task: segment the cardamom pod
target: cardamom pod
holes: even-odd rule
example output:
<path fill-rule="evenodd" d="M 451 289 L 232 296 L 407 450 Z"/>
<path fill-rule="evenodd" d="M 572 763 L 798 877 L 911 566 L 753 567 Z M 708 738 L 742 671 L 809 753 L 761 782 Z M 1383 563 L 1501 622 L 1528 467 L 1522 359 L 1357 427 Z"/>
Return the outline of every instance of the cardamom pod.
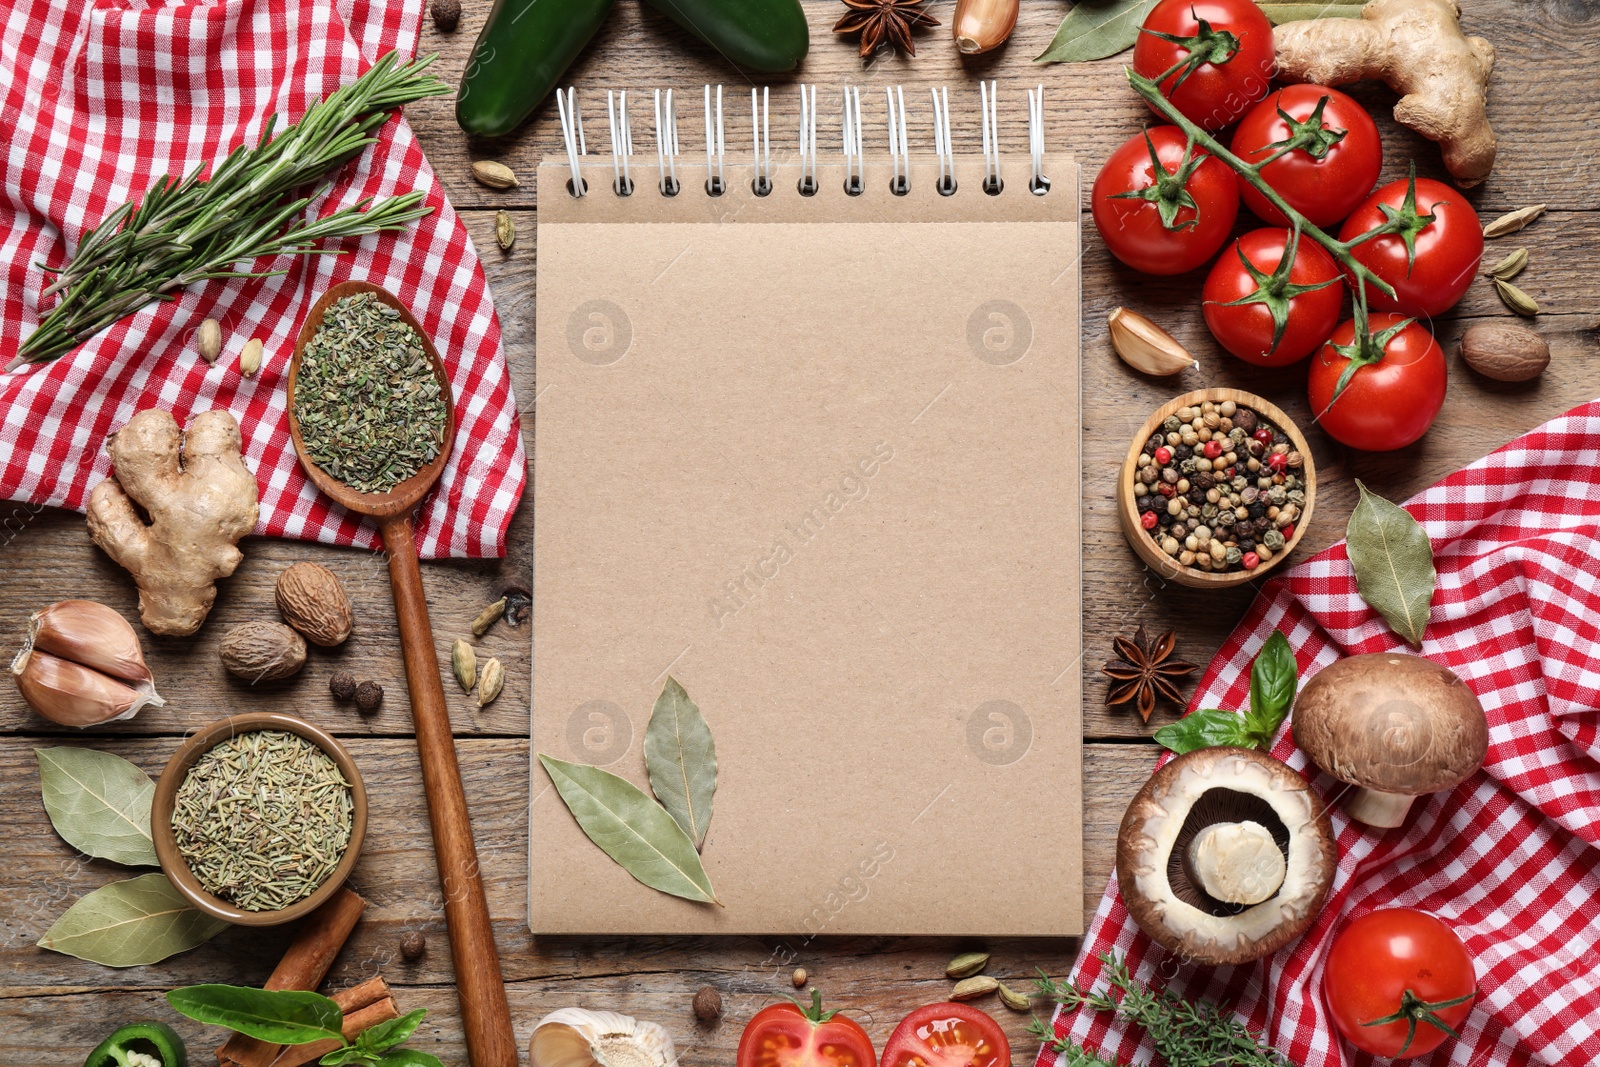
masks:
<path fill-rule="evenodd" d="M 958 982 L 951 991 L 949 995 L 952 1000 L 962 1001 L 976 999 L 997 991 L 999 987 L 999 981 L 992 977 L 983 975 L 977 975 Z"/>
<path fill-rule="evenodd" d="M 471 171 L 474 178 L 482 184 L 495 189 L 509 189 L 520 185 L 518 178 L 511 168 L 502 163 L 491 160 L 478 160 L 472 164 Z"/>
<path fill-rule="evenodd" d="M 954 979 L 963 979 L 979 974 L 987 964 L 990 958 L 990 954 L 986 952 L 968 952 L 957 955 L 946 965 L 945 972 L 948 977 Z"/>
<path fill-rule="evenodd" d="M 1003 983 L 1000 983 L 997 990 L 1000 1001 L 1009 1009 L 1020 1012 L 1026 1012 L 1031 1010 L 1031 1000 L 1027 995 L 1013 990 Z"/>
<path fill-rule="evenodd" d="M 1519 231 L 1544 214 L 1548 205 L 1540 204 L 1513 211 L 1494 220 L 1484 227 L 1483 236 L 1488 239 L 1498 238 Z"/>
<path fill-rule="evenodd" d="M 258 339 L 252 338 L 245 345 L 239 357 L 239 371 L 245 377 L 249 378 L 254 376 L 259 370 L 262 364 L 264 344 Z"/>
<path fill-rule="evenodd" d="M 1192 368 L 1198 368 L 1198 363 L 1176 339 L 1144 316 L 1117 306 L 1108 317 L 1109 335 L 1114 348 L 1123 361 L 1137 370 L 1156 376 L 1167 376 Z"/>
<path fill-rule="evenodd" d="M 479 681 L 478 704 L 480 708 L 485 707 L 499 696 L 504 684 L 504 675 L 501 663 L 497 658 L 490 658 L 483 666 Z"/>
<path fill-rule="evenodd" d="M 196 333 L 196 348 L 201 357 L 205 359 L 207 363 L 213 365 L 220 354 L 222 342 L 220 323 L 216 319 L 208 318 L 202 322 Z"/>
<path fill-rule="evenodd" d="M 452 669 L 464 692 L 470 692 L 477 682 L 477 668 L 475 651 L 464 639 L 457 638 L 453 643 L 451 653 Z"/>
<path fill-rule="evenodd" d="M 495 229 L 497 242 L 502 251 L 508 251 L 513 247 L 516 235 L 514 221 L 510 213 L 504 210 L 499 210 L 496 215 L 495 222 Z"/>
<path fill-rule="evenodd" d="M 1518 248 L 1484 272 L 1487 276 L 1503 281 L 1509 281 L 1525 269 L 1529 261 L 1529 254 L 1527 248 Z"/>
<path fill-rule="evenodd" d="M 476 637 L 482 637 L 504 613 L 507 605 L 507 599 L 503 597 L 489 605 L 476 617 L 471 626 L 472 631 Z"/>
<path fill-rule="evenodd" d="M 1539 315 L 1540 308 L 1537 302 L 1528 294 L 1513 284 L 1497 277 L 1494 282 L 1498 294 L 1507 307 L 1518 315 L 1529 318 Z"/>

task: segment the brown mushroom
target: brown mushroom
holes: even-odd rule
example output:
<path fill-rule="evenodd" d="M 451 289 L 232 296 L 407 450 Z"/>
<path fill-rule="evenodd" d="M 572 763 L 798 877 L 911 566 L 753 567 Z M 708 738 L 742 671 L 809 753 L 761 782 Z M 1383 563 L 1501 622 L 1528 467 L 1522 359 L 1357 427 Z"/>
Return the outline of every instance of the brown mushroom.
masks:
<path fill-rule="evenodd" d="M 1295 742 L 1317 766 L 1339 780 L 1361 788 L 1343 807 L 1355 821 L 1387 829 L 1401 825 L 1416 796 L 1454 788 L 1480 767 L 1487 750 L 1487 724 L 1482 706 L 1470 688 L 1449 669 L 1420 656 L 1390 652 L 1347 657 L 1322 670 L 1304 686 L 1294 707 L 1292 729 Z"/>
<path fill-rule="evenodd" d="M 1120 891 L 1131 916 L 1149 936 L 1168 949 L 1205 964 L 1240 964 L 1274 952 L 1304 932 L 1319 912 L 1335 872 L 1336 849 L 1325 808 L 1300 775 L 1273 757 L 1252 749 L 1214 746 L 1178 756 L 1157 771 L 1128 806 L 1119 833 L 1116 865 Z"/>

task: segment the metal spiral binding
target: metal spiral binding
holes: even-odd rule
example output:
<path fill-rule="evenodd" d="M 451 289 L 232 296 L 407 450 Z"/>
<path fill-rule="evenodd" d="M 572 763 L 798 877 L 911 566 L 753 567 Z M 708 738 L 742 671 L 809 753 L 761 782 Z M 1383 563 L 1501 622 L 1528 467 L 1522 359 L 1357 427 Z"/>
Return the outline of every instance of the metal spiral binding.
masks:
<path fill-rule="evenodd" d="M 845 192 L 852 196 L 859 195 L 865 188 L 862 130 L 862 121 L 860 89 L 846 86 L 844 92 L 843 124 L 842 129 L 844 154 L 846 163 Z"/>
<path fill-rule="evenodd" d="M 758 196 L 767 196 L 772 192 L 768 87 L 760 89 L 759 108 L 757 89 L 752 87 L 751 94 L 752 108 L 753 158 L 756 175 L 752 182 L 752 190 Z"/>
<path fill-rule="evenodd" d="M 628 159 L 634 152 L 631 134 L 631 129 L 627 106 L 627 90 L 620 91 L 620 101 L 612 90 L 607 90 L 608 125 L 613 165 L 613 191 L 620 196 L 631 196 L 634 190 L 634 185 L 628 170 Z"/>
<path fill-rule="evenodd" d="M 987 84 L 979 80 L 982 135 L 982 144 L 985 172 L 982 188 L 987 195 L 998 195 L 1003 191 L 1004 183 L 1000 176 L 1000 162 L 998 138 L 998 102 L 997 81 L 991 81 Z"/>
<path fill-rule="evenodd" d="M 676 196 L 681 187 L 676 175 L 676 158 L 679 150 L 677 125 L 673 92 L 670 88 L 665 91 L 664 103 L 662 90 L 655 89 L 655 137 L 658 156 L 658 190 L 665 196 Z"/>
<path fill-rule="evenodd" d="M 1050 179 L 1043 174 L 1044 132 L 1043 101 L 1044 88 L 1041 82 L 1035 90 L 1028 90 L 1027 95 L 1029 110 L 1029 148 L 1031 164 L 1031 175 L 1028 189 L 1035 195 L 1044 195 L 1049 192 L 1051 186 Z"/>
<path fill-rule="evenodd" d="M 797 182 L 797 191 L 804 196 L 815 195 L 818 187 L 817 178 L 816 134 L 817 101 L 815 85 L 808 88 L 803 82 L 799 85 L 800 99 L 799 150 L 801 170 L 801 176 Z"/>
<path fill-rule="evenodd" d="M 944 196 L 953 195 L 957 190 L 957 183 L 954 174 L 954 155 L 951 139 L 948 97 L 948 87 L 941 90 L 932 88 L 935 152 L 938 160 L 939 174 L 936 184 L 937 191 Z"/>
<path fill-rule="evenodd" d="M 892 88 L 887 87 L 889 148 L 893 173 L 889 189 L 895 195 L 905 196 L 910 190 L 910 171 L 905 106 L 903 92 L 899 86 Z M 859 137 L 859 123 L 856 131 Z"/>
<path fill-rule="evenodd" d="M 581 117 L 576 104 L 575 87 L 569 87 L 564 94 L 558 88 L 556 95 L 559 116 L 571 174 L 568 183 L 568 191 L 572 196 L 581 198 L 587 191 L 587 186 L 581 174 L 580 156 L 587 154 L 586 143 L 584 136 Z"/>
<path fill-rule="evenodd" d="M 725 155 L 723 109 L 722 102 L 723 88 L 720 84 L 716 87 L 715 126 L 715 135 L 713 140 L 711 85 L 704 86 L 704 110 L 706 137 L 707 171 L 706 192 L 712 196 L 721 196 L 726 190 L 724 175 L 724 159 Z"/>

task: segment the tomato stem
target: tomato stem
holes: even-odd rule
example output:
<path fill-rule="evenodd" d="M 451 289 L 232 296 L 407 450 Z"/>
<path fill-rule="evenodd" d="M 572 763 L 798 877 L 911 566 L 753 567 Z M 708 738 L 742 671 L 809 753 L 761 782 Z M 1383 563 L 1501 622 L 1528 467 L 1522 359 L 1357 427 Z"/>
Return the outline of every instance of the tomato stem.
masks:
<path fill-rule="evenodd" d="M 1321 98 L 1310 116 L 1304 122 L 1293 118 L 1281 106 L 1277 107 L 1278 115 L 1289 127 L 1290 135 L 1285 139 L 1265 145 L 1264 149 L 1277 149 L 1271 155 L 1249 166 L 1259 176 L 1265 167 L 1297 149 L 1303 151 L 1314 160 L 1323 160 L 1331 148 L 1345 138 L 1349 130 L 1331 128 L 1323 121 L 1323 112 L 1331 97 L 1325 95 Z"/>
<path fill-rule="evenodd" d="M 1178 46 L 1186 51 L 1186 56 L 1162 74 L 1156 81 L 1161 84 L 1176 73 L 1177 77 L 1167 91 L 1174 92 L 1200 67 L 1207 64 L 1221 65 L 1230 61 L 1239 50 L 1240 42 L 1237 36 L 1227 30 L 1217 31 L 1204 19 L 1196 16 L 1197 29 L 1194 35 L 1185 36 L 1142 28 L 1141 32 Z"/>
<path fill-rule="evenodd" d="M 1408 1027 L 1406 1039 L 1394 1058 L 1404 1056 L 1415 1038 L 1418 1022 L 1425 1022 L 1455 1039 L 1460 1039 L 1459 1033 L 1445 1022 L 1436 1014 L 1438 1010 L 1460 1005 L 1478 996 L 1477 988 L 1463 996 L 1444 1001 L 1428 1002 L 1417 996 L 1410 988 L 1403 990 L 1400 1009 L 1390 1016 L 1362 1023 L 1362 1027 L 1373 1027 L 1405 1021 Z"/>
<path fill-rule="evenodd" d="M 1187 189 L 1188 181 L 1207 157 L 1194 153 L 1195 143 L 1192 137 L 1187 140 L 1184 153 L 1175 171 L 1169 173 L 1162 162 L 1147 128 L 1144 136 L 1154 175 L 1154 182 L 1145 188 L 1112 195 L 1112 199 L 1140 199 L 1155 205 L 1164 228 L 1175 232 L 1198 226 L 1201 208 Z M 1178 213 L 1185 208 L 1193 209 L 1194 217 L 1182 223 L 1177 222 Z"/>
<path fill-rule="evenodd" d="M 1234 249 L 1243 267 L 1257 285 L 1257 289 L 1242 298 L 1229 302 L 1205 301 L 1224 307 L 1237 307 L 1255 303 L 1264 304 L 1271 314 L 1274 322 L 1274 332 L 1271 346 L 1265 354 L 1270 355 L 1276 352 L 1286 332 L 1291 302 L 1298 296 L 1323 289 L 1341 282 L 1337 277 L 1311 285 L 1294 284 L 1289 281 L 1299 251 L 1301 234 L 1299 223 L 1295 222 L 1291 239 L 1286 243 L 1277 268 L 1269 275 L 1255 267 L 1236 241 Z"/>

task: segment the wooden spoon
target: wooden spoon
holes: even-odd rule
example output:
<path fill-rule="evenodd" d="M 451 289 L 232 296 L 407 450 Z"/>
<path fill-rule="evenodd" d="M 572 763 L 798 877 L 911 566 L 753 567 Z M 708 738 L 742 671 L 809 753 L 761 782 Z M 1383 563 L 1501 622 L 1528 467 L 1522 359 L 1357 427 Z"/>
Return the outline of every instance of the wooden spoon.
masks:
<path fill-rule="evenodd" d="M 306 476 L 324 493 L 346 509 L 377 520 L 386 551 L 440 879 L 467 1046 L 473 1067 L 517 1067 L 518 1057 L 502 973 L 485 896 L 427 609 L 411 515 L 442 474 L 452 449 L 455 430 L 454 406 L 445 367 L 426 332 L 399 300 L 380 286 L 349 280 L 332 287 L 310 310 L 299 334 L 288 373 L 288 415 L 294 446 Z M 295 411 L 295 390 L 303 352 L 321 324 L 326 309 L 334 302 L 357 293 L 369 293 L 399 311 L 401 320 L 416 332 L 438 378 L 446 407 L 445 439 L 437 457 L 420 471 L 385 493 L 363 493 L 333 478 L 310 460 Z"/>

